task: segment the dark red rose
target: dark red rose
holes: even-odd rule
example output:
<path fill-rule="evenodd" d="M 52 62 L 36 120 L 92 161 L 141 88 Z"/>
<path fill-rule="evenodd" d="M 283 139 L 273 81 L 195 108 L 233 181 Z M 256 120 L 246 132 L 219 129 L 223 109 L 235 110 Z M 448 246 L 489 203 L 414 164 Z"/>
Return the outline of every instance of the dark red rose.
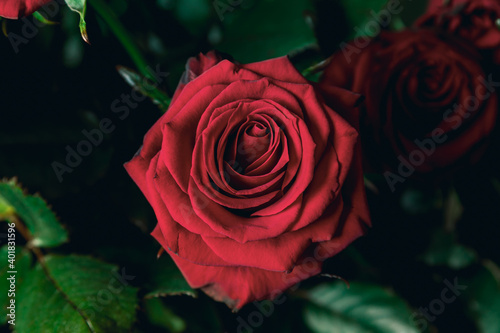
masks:
<path fill-rule="evenodd" d="M 0 17 L 12 19 L 16 19 L 21 17 L 28 16 L 53 0 L 2 0 L 0 3 Z"/>
<path fill-rule="evenodd" d="M 336 111 L 325 105 L 313 86 L 299 74 L 286 57 L 244 65 L 235 64 L 211 52 L 188 61 L 187 80 L 182 81 L 168 110 L 147 133 L 141 150 L 125 167 L 151 204 L 159 222 L 152 234 L 169 253 L 193 288 L 202 288 L 209 295 L 239 309 L 248 302 L 274 297 L 296 283 L 320 272 L 322 261 L 334 255 L 364 233 L 369 221 L 355 128 L 335 112 L 346 112 L 358 102 L 359 95 L 337 87 L 330 97 Z"/>
<path fill-rule="evenodd" d="M 419 27 L 433 27 L 464 39 L 474 44 L 480 50 L 487 50 L 492 52 L 496 63 L 500 63 L 500 28 L 498 24 L 500 17 L 500 0 L 453 0 L 445 2 L 440 0 L 431 2 L 427 11 L 423 16 L 418 19 L 415 25 Z"/>
<path fill-rule="evenodd" d="M 409 30 L 400 32 L 384 32 L 362 48 L 357 47 L 362 42 L 353 42 L 349 47 L 334 55 L 320 82 L 321 87 L 340 86 L 362 94 L 367 98 L 361 109 L 361 136 L 367 164 L 373 171 L 390 170 L 384 174 L 392 188 L 414 173 L 436 176 L 459 166 L 475 162 L 480 155 L 495 124 L 498 107 L 497 91 L 500 82 L 495 82 L 492 75 L 484 72 L 480 64 L 481 59 L 474 49 L 458 43 L 430 30 Z"/>

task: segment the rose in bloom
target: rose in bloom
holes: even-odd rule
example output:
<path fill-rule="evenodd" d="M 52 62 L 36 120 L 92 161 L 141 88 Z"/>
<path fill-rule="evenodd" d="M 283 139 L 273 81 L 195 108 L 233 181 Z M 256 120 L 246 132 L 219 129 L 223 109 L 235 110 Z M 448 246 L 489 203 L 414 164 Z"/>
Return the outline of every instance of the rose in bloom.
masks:
<path fill-rule="evenodd" d="M 416 26 L 421 27 L 431 27 L 440 29 L 446 32 L 464 39 L 474 44 L 480 50 L 491 52 L 496 63 L 500 63 L 500 28 L 498 24 L 500 17 L 500 1 L 496 0 L 452 0 L 445 3 L 441 0 L 430 2 L 427 12 L 417 20 Z"/>
<path fill-rule="evenodd" d="M 17 19 L 21 17 L 27 16 L 33 13 L 53 0 L 2 0 L 0 3 L 0 17 L 12 19 Z"/>
<path fill-rule="evenodd" d="M 349 111 L 358 101 L 359 95 L 340 88 L 333 88 L 329 98 L 334 109 L 327 107 L 312 85 L 300 75 L 286 57 L 244 65 L 221 59 L 216 53 L 212 52 L 189 60 L 188 67 L 168 110 L 146 134 L 143 146 L 133 159 L 125 165 L 127 171 L 140 188 L 154 209 L 159 223 L 152 234 L 174 260 L 190 285 L 235 308 L 239 308 L 251 301 L 276 297 L 287 288 L 320 272 L 322 261 L 340 251 L 366 231 L 369 221 L 358 150 L 356 129 L 335 111 Z"/>
<path fill-rule="evenodd" d="M 361 111 L 361 134 L 367 165 L 375 172 L 385 171 L 385 177 L 393 190 L 398 183 L 415 174 L 435 177 L 460 166 L 475 162 L 479 157 L 494 127 L 498 109 L 497 91 L 500 82 L 495 82 L 491 74 L 485 73 L 480 65 L 481 59 L 474 49 L 430 30 L 409 30 L 398 32 L 384 32 L 368 43 L 356 41 L 332 57 L 331 62 L 325 70 L 320 83 L 323 87 L 340 86 L 365 95 L 366 99 Z"/>

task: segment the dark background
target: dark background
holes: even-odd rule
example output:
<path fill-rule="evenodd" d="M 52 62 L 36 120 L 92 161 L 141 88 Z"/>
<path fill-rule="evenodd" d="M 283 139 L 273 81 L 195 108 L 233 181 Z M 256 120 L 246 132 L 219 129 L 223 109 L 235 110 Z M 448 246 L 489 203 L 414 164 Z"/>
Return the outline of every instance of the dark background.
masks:
<path fill-rule="evenodd" d="M 149 234 L 156 222 L 153 212 L 122 166 L 138 149 L 146 132 L 163 112 L 146 98 L 123 121 L 111 109 L 111 103 L 123 94 L 130 94 L 132 89 L 115 70 L 117 65 L 134 66 L 128 55 L 102 19 L 89 6 L 86 19 L 91 45 L 85 44 L 78 34 L 78 15 L 64 8 L 52 20 L 61 24 L 43 27 L 15 52 L 8 38 L 0 38 L 0 177 L 16 177 L 31 193 L 38 192 L 49 202 L 70 234 L 70 242 L 56 250 L 63 253 L 89 254 L 120 265 L 128 265 L 139 278 L 133 284 L 141 285 L 141 255 L 154 258 L 159 247 Z M 498 134 L 494 135 L 492 147 L 478 166 L 472 166 L 458 175 L 452 183 L 438 186 L 407 182 L 397 193 L 391 193 L 381 178 L 369 177 L 378 189 L 378 193 L 369 192 L 374 228 L 351 248 L 326 263 L 325 271 L 350 279 L 365 280 L 392 288 L 414 308 L 427 305 L 442 289 L 442 281 L 459 275 L 469 278 L 486 259 L 500 265 L 500 194 L 498 146 Z M 172 95 L 187 58 L 214 48 L 229 52 L 242 62 L 256 61 L 290 52 L 299 67 L 325 58 L 338 48 L 338 43 L 352 35 L 352 23 L 340 1 L 245 1 L 220 20 L 210 1 L 127 1 L 113 0 L 110 5 L 142 51 L 151 67 L 158 66 L 171 74 L 160 89 Z M 188 331 L 236 331 L 236 317 L 225 306 L 201 295 L 198 301 L 180 296 L 165 301 L 188 322 Z M 65 173 L 60 183 L 52 167 L 54 161 L 65 163 L 67 145 L 74 148 L 84 137 L 81 131 L 96 129 L 103 118 L 110 118 L 116 127 L 71 173 Z M 454 303 L 433 323 L 432 330 L 442 332 L 474 332 L 478 330 L 473 318 L 467 314 L 465 299 Z M 431 265 L 420 257 L 433 245 L 448 249 L 449 243 L 464 246 L 476 259 L 456 269 L 445 264 Z M 303 332 L 305 328 L 299 318 L 300 306 L 293 301 L 285 303 L 259 331 Z M 404 21 L 411 21 L 426 4 L 418 1 L 402 14 Z M 149 332 L 163 330 L 147 322 L 140 309 L 137 327 Z M 8 21 L 7 30 L 21 35 L 26 21 Z M 279 22 L 290 21 L 305 22 L 306 29 L 285 27 Z M 459 209 L 449 201 L 450 188 L 459 195 Z M 253 310 L 251 305 L 238 314 L 244 317 Z M 292 33 L 300 35 L 294 48 Z M 317 283 L 322 278 L 317 278 L 302 285 Z M 266 39 L 270 32 L 276 32 L 274 39 Z M 303 43 L 316 38 L 318 44 Z M 468 260 L 460 254 L 457 260 Z"/>

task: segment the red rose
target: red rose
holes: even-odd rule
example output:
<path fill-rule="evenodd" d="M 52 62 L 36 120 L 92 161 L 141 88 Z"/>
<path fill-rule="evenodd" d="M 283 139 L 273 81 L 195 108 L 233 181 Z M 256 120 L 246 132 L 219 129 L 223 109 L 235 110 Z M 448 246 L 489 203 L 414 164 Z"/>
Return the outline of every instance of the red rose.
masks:
<path fill-rule="evenodd" d="M 0 17 L 3 17 L 11 19 L 15 19 L 29 15 L 36 11 L 53 0 L 2 0 L 0 3 Z"/>
<path fill-rule="evenodd" d="M 361 109 L 361 136 L 367 163 L 373 171 L 390 170 L 385 175 L 391 188 L 416 172 L 421 174 L 432 172 L 434 177 L 458 165 L 471 163 L 477 160 L 495 124 L 498 107 L 497 92 L 500 82 L 495 82 L 492 75 L 483 71 L 479 55 L 465 45 L 459 44 L 429 30 L 409 31 L 398 32 L 384 32 L 361 49 L 354 46 L 362 44 L 354 42 L 345 50 L 334 55 L 320 82 L 321 87 L 340 86 L 365 95 L 366 99 Z"/>
<path fill-rule="evenodd" d="M 296 283 L 320 272 L 322 261 L 340 251 L 362 234 L 369 224 L 362 174 L 356 147 L 357 131 L 333 110 L 326 106 L 311 84 L 300 75 L 286 57 L 241 66 L 227 60 L 212 61 L 220 58 L 213 52 L 188 62 L 189 82 L 181 82 L 169 109 L 145 135 L 143 148 L 125 167 L 151 204 L 159 222 L 152 234 L 169 253 L 193 288 L 202 288 L 207 294 L 238 309 L 249 302 L 274 297 Z M 347 110 L 356 104 L 359 96 L 337 87 L 333 100 L 336 110 Z"/>
<path fill-rule="evenodd" d="M 492 52 L 496 63 L 500 63 L 500 30 L 497 22 L 500 18 L 500 1 L 496 0 L 452 0 L 444 4 L 442 0 L 437 1 L 431 1 L 430 5 L 426 13 L 422 17 L 418 19 L 415 25 L 419 27 L 434 27 L 464 39 L 472 43 L 480 50 L 488 50 Z"/>

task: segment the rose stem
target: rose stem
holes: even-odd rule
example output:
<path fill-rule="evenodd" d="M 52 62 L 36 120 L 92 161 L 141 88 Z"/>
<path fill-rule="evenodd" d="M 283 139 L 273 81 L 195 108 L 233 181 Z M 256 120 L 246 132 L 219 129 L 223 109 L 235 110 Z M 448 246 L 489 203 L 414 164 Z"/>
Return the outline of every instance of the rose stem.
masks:
<path fill-rule="evenodd" d="M 114 34 L 118 39 L 129 55 L 137 67 L 141 74 L 150 79 L 155 79 L 148 70 L 148 65 L 142 54 L 127 31 L 118 19 L 110 7 L 102 0 L 89 0 L 90 4 L 109 26 Z"/>

